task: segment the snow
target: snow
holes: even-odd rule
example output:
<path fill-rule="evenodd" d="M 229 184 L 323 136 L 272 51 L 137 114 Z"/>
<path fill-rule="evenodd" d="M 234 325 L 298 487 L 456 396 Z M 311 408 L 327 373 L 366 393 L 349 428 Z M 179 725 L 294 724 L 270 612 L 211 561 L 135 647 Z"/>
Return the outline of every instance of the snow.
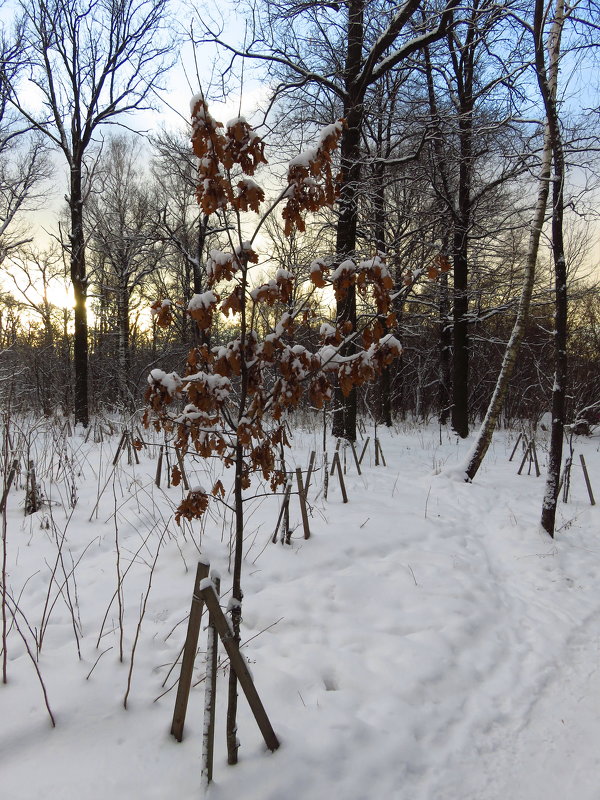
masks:
<path fill-rule="evenodd" d="M 289 161 L 289 168 L 300 167 L 305 169 L 309 168 L 311 163 L 316 159 L 318 151 L 317 147 L 311 147 L 299 154 Z"/>
<path fill-rule="evenodd" d="M 342 277 L 347 274 L 353 274 L 356 270 L 356 265 L 351 259 L 347 259 L 342 261 L 338 267 L 334 271 L 331 276 L 331 280 L 334 282 L 338 280 Z"/>
<path fill-rule="evenodd" d="M 172 396 L 182 385 L 182 381 L 180 377 L 176 372 L 166 373 L 162 370 L 158 369 L 153 369 L 148 376 L 147 381 L 151 386 L 155 383 L 161 384 L 168 392 Z"/>
<path fill-rule="evenodd" d="M 519 459 L 508 460 L 518 433 L 500 431 L 473 485 L 456 479 L 470 443 L 428 426 L 398 426 L 393 432 L 377 428 L 388 467 L 374 467 L 373 433 L 358 477 L 350 451 L 346 455 L 349 504 L 343 504 L 336 476 L 329 478 L 329 501 L 322 500 L 320 413 L 295 430 L 288 468 L 306 467 L 311 449 L 319 452 L 309 494 L 312 538 L 303 540 L 298 499 L 291 497 L 292 545 L 270 544 L 282 496 L 251 501 L 244 553 L 242 637 L 259 694 L 282 745 L 276 753 L 267 752 L 242 692 L 239 698 L 240 764 L 227 767 L 224 736 L 227 676 L 219 669 L 214 784 L 205 791 L 201 779 L 206 623 L 203 619 L 183 743 L 169 736 L 175 690 L 156 700 L 177 679 L 177 668 L 166 678 L 183 645 L 198 558 L 222 574 L 222 607 L 231 607 L 228 522 L 224 527 L 214 500 L 203 523 L 174 525 L 171 514 L 186 490 L 176 487 L 155 486 L 156 460 L 163 437 L 146 430 L 139 464 L 128 465 L 125 451 L 113 471 L 112 462 L 121 433 L 95 444 L 78 434 L 63 438 L 40 422 L 31 436 L 31 454 L 46 502 L 38 513 L 23 517 L 24 475 L 9 494 L 7 518 L 7 587 L 34 630 L 39 630 L 48 592 L 53 605 L 38 662 L 58 726 L 51 728 L 33 666 L 14 627 L 8 641 L 8 684 L 0 687 L 3 724 L 0 734 L 1 796 L 15 800 L 85 800 L 177 797 L 261 800 L 333 798 L 352 800 L 536 800 L 597 800 L 600 722 L 600 509 L 589 505 L 582 473 L 573 469 L 569 504 L 559 503 L 555 541 L 540 533 L 538 524 L 544 487 L 547 434 L 541 432 L 536 443 L 543 477 L 517 473 Z M 220 477 L 228 493 L 234 475 L 217 459 L 195 462 L 185 456 L 190 486 L 211 485 Z M 119 614 L 114 600 L 96 649 L 103 619 L 117 586 L 116 539 L 118 535 L 123 592 L 124 663 L 119 662 Z M 584 454 L 594 488 L 600 489 L 598 436 L 575 438 L 575 452 Z M 123 706 L 133 643 L 155 553 L 159 552 L 136 651 L 127 712 Z M 75 563 L 81 656 L 79 660 L 64 583 Z M 55 573 L 63 592 L 50 577 L 64 535 L 63 562 Z M 73 511 L 69 505 L 69 482 L 75 481 L 79 499 Z M 328 439 L 329 464 L 336 442 Z"/>
<path fill-rule="evenodd" d="M 213 291 L 210 290 L 200 294 L 197 293 L 192 296 L 188 304 L 188 311 L 191 311 L 199 309 L 207 309 L 216 304 L 218 301 Z"/>

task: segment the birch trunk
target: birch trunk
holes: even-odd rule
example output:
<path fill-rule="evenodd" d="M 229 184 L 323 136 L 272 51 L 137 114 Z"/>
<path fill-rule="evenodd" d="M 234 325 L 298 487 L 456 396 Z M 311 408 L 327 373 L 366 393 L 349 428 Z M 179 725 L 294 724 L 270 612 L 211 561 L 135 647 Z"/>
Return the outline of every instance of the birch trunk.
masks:
<path fill-rule="evenodd" d="M 567 372 L 567 280 L 563 228 L 565 162 L 556 101 L 558 69 L 562 31 L 565 17 L 565 0 L 556 0 L 554 20 L 548 40 L 548 74 L 546 75 L 544 62 L 536 63 L 539 83 L 545 106 L 554 159 L 552 229 L 552 246 L 555 276 L 555 371 L 552 398 L 552 419 L 548 469 L 540 524 L 550 536 L 554 537 L 555 519 L 558 496 L 564 432 Z M 544 10 L 541 1 L 537 0 L 536 5 L 535 28 L 536 36 L 540 37 L 543 29 Z"/>
<path fill-rule="evenodd" d="M 486 414 L 473 447 L 469 455 L 466 471 L 466 480 L 473 480 L 486 454 L 496 427 L 525 330 L 533 288 L 540 238 L 545 218 L 550 186 L 553 151 L 553 136 L 546 103 L 546 120 L 538 189 L 537 201 L 531 228 L 523 286 L 516 319 L 505 353 L 500 374 Z M 545 83 L 553 106 L 556 95 L 556 85 L 558 70 L 558 56 L 560 48 L 560 36 L 564 19 L 563 15 L 559 16 L 557 11 L 549 37 L 549 48 L 550 62 L 546 79 L 543 39 L 539 28 L 535 43 L 538 80 Z M 541 20 L 543 16 L 543 5 L 540 0 L 536 0 L 536 21 Z M 562 4 L 562 0 L 557 0 L 558 4 Z"/>

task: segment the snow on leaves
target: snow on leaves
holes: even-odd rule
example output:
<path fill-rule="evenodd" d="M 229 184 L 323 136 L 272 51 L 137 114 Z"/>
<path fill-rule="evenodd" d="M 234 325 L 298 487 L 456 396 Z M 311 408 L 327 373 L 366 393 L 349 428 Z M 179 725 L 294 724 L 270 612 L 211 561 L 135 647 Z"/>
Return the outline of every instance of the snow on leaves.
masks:
<path fill-rule="evenodd" d="M 197 201 L 205 214 L 209 215 L 230 207 L 245 211 L 249 209 L 258 212 L 264 196 L 263 190 L 253 181 L 246 177 L 242 178 L 234 191 L 229 172 L 238 165 L 246 176 L 252 176 L 261 163 L 267 163 L 264 154 L 264 143 L 242 116 L 228 122 L 224 134 L 222 123 L 216 121 L 210 114 L 202 96 L 196 96 L 192 102 L 192 141 L 193 151 L 198 159 L 198 180 L 196 190 Z"/>
<path fill-rule="evenodd" d="M 307 150 L 289 162 L 288 173 L 288 189 L 286 193 L 287 202 L 282 214 L 285 223 L 284 232 L 287 237 L 295 230 L 304 231 L 305 225 L 302 214 L 306 212 L 315 212 L 325 206 L 333 206 L 336 198 L 336 187 L 332 172 L 332 153 L 336 149 L 346 121 L 340 119 L 335 123 L 326 127 L 321 133 L 317 146 Z"/>
<path fill-rule="evenodd" d="M 392 277 L 381 253 L 362 261 L 347 259 L 335 264 L 319 258 L 309 266 L 308 293 L 330 285 L 339 301 L 354 286 L 364 299 L 359 330 L 353 330 L 350 323 L 322 322 L 319 329 L 320 345 L 311 351 L 305 344 L 311 339 L 306 306 L 295 306 L 294 297 L 306 297 L 306 291 L 299 291 L 297 274 L 280 268 L 273 277 L 253 287 L 249 272 L 259 259 L 250 242 L 244 240 L 239 228 L 237 246 L 230 240 L 230 253 L 212 248 L 207 266 L 207 290 L 192 297 L 186 310 L 202 330 L 210 328 L 217 313 L 239 317 L 239 329 L 227 344 L 195 347 L 189 352 L 183 376 L 154 369 L 149 375 L 144 424 L 175 433 L 175 444 L 184 455 L 189 449 L 206 458 L 216 457 L 236 469 L 242 488 L 248 488 L 257 473 L 274 491 L 286 482 L 286 474 L 278 467 L 280 447 L 289 445 L 285 432 L 284 414 L 306 400 L 317 409 L 331 400 L 336 382 L 345 394 L 375 377 L 403 351 L 399 342 L 388 332 L 395 322 L 391 307 Z M 198 202 L 207 214 L 233 207 L 239 211 L 258 211 L 265 195 L 251 177 L 264 159 L 264 145 L 243 118 L 230 121 L 224 130 L 210 115 L 202 97 L 193 100 L 193 148 L 199 160 Z M 288 187 L 281 195 L 286 234 L 304 229 L 303 215 L 335 202 L 332 156 L 346 123 L 340 120 L 324 129 L 316 145 L 289 163 Z M 176 520 L 199 518 L 206 510 L 210 498 L 223 499 L 224 487 L 217 481 L 210 494 L 199 490 L 190 491 L 177 510 Z M 270 306 L 281 315 L 261 342 L 250 321 L 259 318 L 259 306 Z M 153 304 L 158 324 L 168 324 L 173 309 L 167 300 Z M 441 260 L 434 265 L 439 272 L 447 267 Z M 174 471 L 173 482 L 181 478 Z"/>

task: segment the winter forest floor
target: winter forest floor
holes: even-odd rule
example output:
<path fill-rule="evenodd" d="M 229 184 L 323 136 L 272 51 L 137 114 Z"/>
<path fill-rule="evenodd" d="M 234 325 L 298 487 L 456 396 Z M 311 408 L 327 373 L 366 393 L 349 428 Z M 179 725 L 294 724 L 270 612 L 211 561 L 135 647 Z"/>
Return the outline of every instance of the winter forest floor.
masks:
<path fill-rule="evenodd" d="M 158 446 L 140 451 L 140 465 L 128 465 L 126 453 L 111 467 L 120 435 L 104 436 L 102 443 L 60 433 L 56 426 L 21 421 L 15 444 L 28 442 L 46 503 L 37 513 L 24 517 L 25 477 L 18 479 L 9 496 L 7 520 L 7 587 L 22 637 L 12 623 L 8 639 L 8 684 L 0 687 L 0 796 L 9 800 L 129 800 L 133 798 L 237 800 L 401 800 L 600 799 L 600 506 L 590 507 L 578 456 L 584 454 L 596 496 L 600 502 L 600 436 L 576 438 L 570 500 L 559 505 L 556 540 L 549 540 L 538 528 L 545 474 L 545 437 L 537 439 L 542 477 L 518 473 L 521 448 L 509 463 L 516 432 L 499 432 L 473 486 L 460 481 L 460 465 L 469 445 L 436 428 L 407 425 L 380 434 L 387 467 L 374 465 L 372 434 L 359 477 L 349 452 L 347 466 L 348 503 L 343 505 L 337 478 L 330 478 L 328 501 L 323 500 L 323 470 L 315 472 L 310 491 L 312 538 L 303 539 L 297 497 L 292 500 L 291 522 L 295 528 L 290 545 L 270 544 L 281 498 L 261 497 L 248 506 L 242 640 L 255 683 L 282 745 L 274 755 L 267 751 L 242 694 L 239 701 L 240 765 L 226 766 L 224 725 L 227 684 L 223 668 L 219 672 L 214 784 L 205 793 L 200 776 L 204 682 L 203 652 L 198 653 L 183 743 L 178 744 L 169 734 L 175 691 L 178 668 L 170 670 L 182 647 L 199 551 L 220 573 L 227 604 L 229 526 L 213 509 L 203 523 L 175 525 L 172 515 L 183 488 L 154 486 Z M 321 462 L 321 430 L 295 430 L 289 465 L 306 466 L 312 448 Z M 191 483 L 209 488 L 221 474 L 220 463 L 188 463 Z M 23 642 L 34 653 L 42 637 L 39 665 L 57 727 L 52 730 L 35 670 Z M 127 711 L 122 707 L 138 628 Z M 123 592 L 122 626 L 115 594 L 120 573 Z M 122 627 L 123 664 L 118 661 Z"/>

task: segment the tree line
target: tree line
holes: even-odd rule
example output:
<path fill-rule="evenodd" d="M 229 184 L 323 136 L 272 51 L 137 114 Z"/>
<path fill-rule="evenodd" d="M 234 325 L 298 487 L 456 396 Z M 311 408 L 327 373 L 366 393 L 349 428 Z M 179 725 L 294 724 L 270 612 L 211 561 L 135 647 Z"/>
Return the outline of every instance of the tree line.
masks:
<path fill-rule="evenodd" d="M 115 131 L 115 125 L 132 128 L 137 114 L 154 105 L 185 37 L 214 60 L 212 96 L 244 68 L 254 70 L 271 95 L 254 120 L 282 162 L 262 168 L 261 184 L 266 187 L 321 126 L 344 119 L 336 162 L 336 194 L 326 206 L 316 202 L 301 226 L 286 231 L 286 220 L 265 222 L 259 239 L 265 274 L 281 269 L 307 270 L 319 258 L 335 269 L 348 260 L 381 257 L 394 280 L 393 313 L 380 317 L 380 332 L 402 340 L 402 357 L 385 368 L 376 386 L 335 390 L 333 432 L 354 441 L 360 410 L 389 425 L 397 415 L 437 418 L 463 438 L 483 419 L 468 477 L 473 478 L 499 421 L 534 420 L 552 407 L 551 475 L 545 507 L 555 506 L 564 425 L 582 409 L 598 402 L 598 282 L 593 255 L 598 101 L 589 85 L 584 96 L 569 98 L 568 87 L 595 64 L 599 11 L 595 2 L 467 0 L 407 0 L 399 6 L 382 0 L 311 1 L 291 0 L 250 4 L 244 44 L 228 39 L 209 13 L 178 29 L 169 0 L 86 2 L 82 0 L 24 0 L 2 32 L 0 87 L 1 257 L 5 274 L 0 309 L 3 390 L 19 401 L 48 413 L 59 404 L 87 426 L 90 412 L 108 406 L 137 407 L 148 369 L 183 360 L 191 344 L 215 344 L 229 339 L 236 318 L 214 320 L 209 334 L 186 312 L 190 299 L 206 290 L 210 251 L 221 249 L 235 220 L 235 210 L 197 197 L 196 161 L 190 145 L 191 130 L 165 131 L 142 137 Z M 43 246 L 32 240 L 23 211 L 44 204 L 43 192 L 59 167 L 56 152 L 68 173 L 65 210 Z M 353 332 L 369 309 L 353 283 L 336 297 L 324 291 L 302 333 L 309 340 L 327 305 L 335 304 L 337 322 Z M 65 271 L 74 293 L 74 310 L 53 307 L 50 284 Z M 172 297 L 175 324 L 163 329 L 144 309 Z M 341 355 L 350 359 L 357 344 L 349 337 Z M 267 311 L 256 324 L 272 325 Z"/>

